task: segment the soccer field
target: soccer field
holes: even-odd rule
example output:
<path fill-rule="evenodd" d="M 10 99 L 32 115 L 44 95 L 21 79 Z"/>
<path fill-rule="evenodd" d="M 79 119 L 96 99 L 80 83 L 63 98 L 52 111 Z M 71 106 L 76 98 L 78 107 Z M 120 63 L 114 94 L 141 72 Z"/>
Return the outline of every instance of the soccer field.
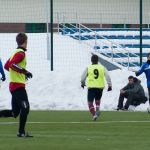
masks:
<path fill-rule="evenodd" d="M 33 134 L 35 138 L 20 138 L 16 137 L 16 133 L 18 128 L 18 124 L 16 120 L 12 118 L 6 119 L 0 119 L 0 150 L 51 150 L 92 150 L 90 149 L 99 150 L 149 150 L 150 146 L 150 116 L 145 112 L 102 112 L 101 117 L 97 122 L 92 122 L 89 112 L 85 111 L 31 111 L 28 121 L 27 130 Z"/>

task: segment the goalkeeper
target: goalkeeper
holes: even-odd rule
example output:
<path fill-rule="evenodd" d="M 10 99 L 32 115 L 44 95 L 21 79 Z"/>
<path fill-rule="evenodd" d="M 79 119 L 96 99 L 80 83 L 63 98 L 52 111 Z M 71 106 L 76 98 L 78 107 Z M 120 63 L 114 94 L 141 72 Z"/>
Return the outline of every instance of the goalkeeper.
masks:
<path fill-rule="evenodd" d="M 107 70 L 103 65 L 99 64 L 98 63 L 98 57 L 97 55 L 93 55 L 91 58 L 92 65 L 89 65 L 85 70 L 82 75 L 81 80 L 81 86 L 83 89 L 85 85 L 85 81 L 87 77 L 88 91 L 88 104 L 89 110 L 91 113 L 93 117 L 93 121 L 96 121 L 98 117 L 100 114 L 100 104 L 103 91 L 103 90 L 105 86 L 105 78 L 106 78 L 108 86 L 108 91 L 111 91 L 112 89 L 112 85 L 111 80 L 109 74 Z M 93 104 L 93 103 L 95 99 L 96 109 L 95 108 Z"/>
<path fill-rule="evenodd" d="M 12 106 L 12 110 L 4 110 L 0 111 L 0 117 L 12 117 L 16 118 L 16 117 L 20 116 L 19 121 L 19 128 L 17 136 L 20 137 L 33 137 L 25 132 L 25 127 L 29 110 L 29 105 L 27 93 L 25 89 L 25 82 L 26 78 L 32 78 L 32 74 L 26 70 L 26 56 L 25 52 L 27 51 L 27 35 L 24 33 L 19 33 L 16 37 L 16 41 L 18 46 L 8 61 L 6 62 L 5 67 L 6 70 L 9 71 L 10 76 L 10 80 L 9 89 L 12 96 L 12 100 L 11 102 Z"/>

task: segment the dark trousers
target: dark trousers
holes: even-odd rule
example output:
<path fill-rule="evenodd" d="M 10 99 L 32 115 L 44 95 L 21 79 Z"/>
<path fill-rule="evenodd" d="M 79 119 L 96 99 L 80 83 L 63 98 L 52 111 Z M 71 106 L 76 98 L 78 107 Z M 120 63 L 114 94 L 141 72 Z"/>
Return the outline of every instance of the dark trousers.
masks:
<path fill-rule="evenodd" d="M 27 119 L 27 118 L 29 111 L 30 106 L 29 105 L 28 98 L 25 88 L 20 88 L 16 90 L 12 92 L 11 91 L 12 99 L 12 110 L 4 110 L 0 111 L 0 117 L 13 117 L 15 118 L 19 116 L 17 115 L 20 115 L 19 122 L 19 133 L 25 133 L 25 126 Z"/>
<path fill-rule="evenodd" d="M 148 91 L 149 97 L 149 105 L 150 103 L 150 87 L 148 87 Z"/>
<path fill-rule="evenodd" d="M 120 109 L 124 108 L 123 107 L 124 98 L 128 98 L 128 94 L 120 94 L 118 104 L 117 108 L 118 107 Z"/>
<path fill-rule="evenodd" d="M 123 108 L 128 109 L 130 105 L 137 106 L 141 104 L 141 103 L 145 103 L 147 100 L 147 99 L 144 95 L 143 97 L 137 94 L 132 93 L 130 94 L 120 94 L 118 104 L 118 108 L 121 109 Z M 124 106 L 123 107 L 124 98 L 127 98 L 127 100 Z"/>

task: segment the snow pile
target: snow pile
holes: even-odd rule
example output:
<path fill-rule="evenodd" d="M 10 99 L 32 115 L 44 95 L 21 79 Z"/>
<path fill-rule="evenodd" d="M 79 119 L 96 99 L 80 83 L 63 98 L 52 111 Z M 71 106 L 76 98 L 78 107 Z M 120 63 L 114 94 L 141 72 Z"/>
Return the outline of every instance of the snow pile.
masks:
<path fill-rule="evenodd" d="M 27 54 L 28 60 L 28 69 L 32 71 L 33 74 L 33 78 L 27 82 L 27 88 L 30 104 L 32 110 L 87 110 L 87 90 L 85 87 L 84 91 L 80 86 L 80 79 L 82 72 L 89 63 L 90 65 L 90 48 L 86 46 L 71 38 L 60 35 L 54 35 L 54 71 L 50 73 L 50 63 L 47 59 L 46 38 L 46 34 L 28 34 L 30 40 Z M 112 80 L 113 87 L 113 91 L 107 93 L 107 84 L 104 91 L 101 104 L 101 110 L 114 110 L 117 105 L 119 94 L 120 89 L 127 83 L 127 79 L 129 75 L 134 75 L 134 73 L 126 70 L 119 70 L 111 71 L 110 73 Z M 11 49 L 15 48 L 14 44 L 15 34 L 8 35 L 0 34 L 0 38 L 3 44 L 0 46 L 0 50 L 2 60 L 6 61 L 10 54 L 10 47 Z M 7 77 L 7 82 L 1 83 L 0 96 L 0 109 L 11 108 L 11 96 L 8 89 L 9 81 L 8 73 L 6 73 Z M 146 82 L 144 74 L 138 78 L 142 80 L 142 84 L 147 94 Z M 136 110 L 145 111 L 148 105 L 148 101 L 147 103 L 136 108 Z"/>

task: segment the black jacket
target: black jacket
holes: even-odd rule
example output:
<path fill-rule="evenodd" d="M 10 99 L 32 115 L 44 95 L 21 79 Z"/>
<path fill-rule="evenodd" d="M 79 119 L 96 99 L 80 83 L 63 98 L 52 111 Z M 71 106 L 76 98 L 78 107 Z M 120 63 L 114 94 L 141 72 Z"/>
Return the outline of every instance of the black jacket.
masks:
<path fill-rule="evenodd" d="M 138 95 L 142 97 L 145 97 L 145 93 L 143 88 L 141 84 L 141 81 L 139 79 L 135 78 L 134 79 L 134 83 L 132 84 L 128 84 L 121 90 L 124 90 L 126 94 L 132 94 L 133 93 Z"/>

